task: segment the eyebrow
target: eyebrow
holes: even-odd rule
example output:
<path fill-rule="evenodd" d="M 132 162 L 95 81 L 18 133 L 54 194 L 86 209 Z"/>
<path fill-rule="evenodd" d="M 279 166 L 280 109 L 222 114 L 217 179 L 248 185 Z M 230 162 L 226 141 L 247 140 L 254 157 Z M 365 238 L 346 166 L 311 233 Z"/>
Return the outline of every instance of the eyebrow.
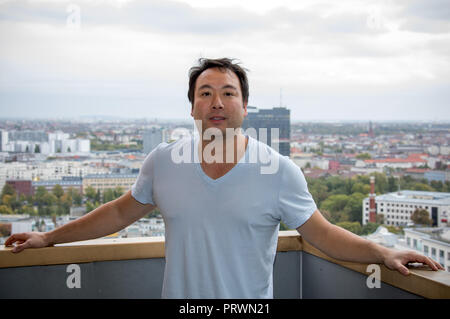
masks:
<path fill-rule="evenodd" d="M 233 89 L 237 91 L 237 88 L 234 86 L 229 84 L 222 86 L 222 89 Z M 207 88 L 212 89 L 212 85 L 211 87 L 209 84 L 205 84 L 203 85 L 197 89 L 200 90 L 205 89 Z"/>

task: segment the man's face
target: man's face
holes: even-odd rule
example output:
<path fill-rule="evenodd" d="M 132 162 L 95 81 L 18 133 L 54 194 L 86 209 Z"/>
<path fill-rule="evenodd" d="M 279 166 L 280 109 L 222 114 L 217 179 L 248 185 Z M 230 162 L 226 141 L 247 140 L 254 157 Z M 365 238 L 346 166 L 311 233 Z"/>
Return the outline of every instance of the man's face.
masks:
<path fill-rule="evenodd" d="M 220 129 L 225 137 L 226 128 L 231 128 L 235 129 L 241 126 L 244 118 L 247 114 L 247 103 L 243 102 L 241 89 L 239 80 L 235 73 L 227 69 L 223 71 L 217 68 L 210 68 L 201 73 L 196 82 L 194 94 L 194 101 L 191 112 L 191 116 L 196 120 L 202 121 L 202 134 L 206 129 L 214 127 Z"/>

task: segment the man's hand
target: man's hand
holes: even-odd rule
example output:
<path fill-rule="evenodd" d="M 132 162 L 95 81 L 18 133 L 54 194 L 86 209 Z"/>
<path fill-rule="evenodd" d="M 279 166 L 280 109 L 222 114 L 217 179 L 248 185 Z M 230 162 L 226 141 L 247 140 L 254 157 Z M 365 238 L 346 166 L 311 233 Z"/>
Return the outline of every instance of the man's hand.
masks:
<path fill-rule="evenodd" d="M 40 248 L 44 247 L 49 246 L 45 233 L 37 232 L 29 232 L 25 233 L 19 233 L 11 235 L 5 242 L 5 246 L 11 246 L 16 242 L 16 246 L 12 250 L 12 252 L 16 253 L 20 252 L 26 248 Z"/>
<path fill-rule="evenodd" d="M 389 269 L 398 271 L 404 275 L 409 275 L 409 270 L 405 265 L 409 263 L 414 263 L 416 262 L 425 264 L 429 266 L 432 270 L 436 271 L 440 269 L 443 270 L 445 269 L 437 262 L 423 255 L 417 253 L 413 251 L 398 251 L 390 249 L 386 254 L 384 259 L 384 263 Z"/>

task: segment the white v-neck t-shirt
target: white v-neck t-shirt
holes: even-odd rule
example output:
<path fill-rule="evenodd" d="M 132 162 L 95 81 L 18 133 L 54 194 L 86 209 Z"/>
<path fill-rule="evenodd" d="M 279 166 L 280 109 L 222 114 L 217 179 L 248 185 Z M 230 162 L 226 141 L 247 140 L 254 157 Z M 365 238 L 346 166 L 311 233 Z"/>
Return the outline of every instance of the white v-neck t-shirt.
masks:
<path fill-rule="evenodd" d="M 198 160 L 198 138 L 186 137 L 170 144 L 162 143 L 149 154 L 145 160 L 135 183 L 132 187 L 132 195 L 139 203 L 156 205 L 160 210 L 165 223 L 165 269 L 162 294 L 162 298 L 273 298 L 273 265 L 277 247 L 279 224 L 281 220 L 291 229 L 297 228 L 307 221 L 317 208 L 307 188 L 307 184 L 301 169 L 288 158 L 280 154 L 268 146 L 249 136 L 245 154 L 237 164 L 223 176 L 214 180 L 205 174 Z M 181 164 L 179 154 L 187 155 Z M 269 164 L 276 168 L 267 170 Z"/>

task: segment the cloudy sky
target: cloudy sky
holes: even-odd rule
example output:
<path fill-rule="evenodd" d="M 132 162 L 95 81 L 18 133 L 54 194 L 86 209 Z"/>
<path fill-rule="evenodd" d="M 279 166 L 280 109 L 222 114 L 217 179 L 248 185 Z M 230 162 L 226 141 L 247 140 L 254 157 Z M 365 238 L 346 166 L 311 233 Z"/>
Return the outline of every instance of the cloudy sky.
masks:
<path fill-rule="evenodd" d="M 315 0 L 271 1 L 154 0 L 104 1 L 0 1 L 0 117 L 63 117 L 74 118 L 90 115 L 105 115 L 138 118 L 189 119 L 190 107 L 187 97 L 188 70 L 201 57 L 231 57 L 239 59 L 249 71 L 250 91 L 249 105 L 265 108 L 280 106 L 280 90 L 282 90 L 281 104 L 290 108 L 292 120 L 425 120 L 450 121 L 450 2 L 446 0 L 387 0 L 365 1 L 358 0 L 322 1 Z"/>

